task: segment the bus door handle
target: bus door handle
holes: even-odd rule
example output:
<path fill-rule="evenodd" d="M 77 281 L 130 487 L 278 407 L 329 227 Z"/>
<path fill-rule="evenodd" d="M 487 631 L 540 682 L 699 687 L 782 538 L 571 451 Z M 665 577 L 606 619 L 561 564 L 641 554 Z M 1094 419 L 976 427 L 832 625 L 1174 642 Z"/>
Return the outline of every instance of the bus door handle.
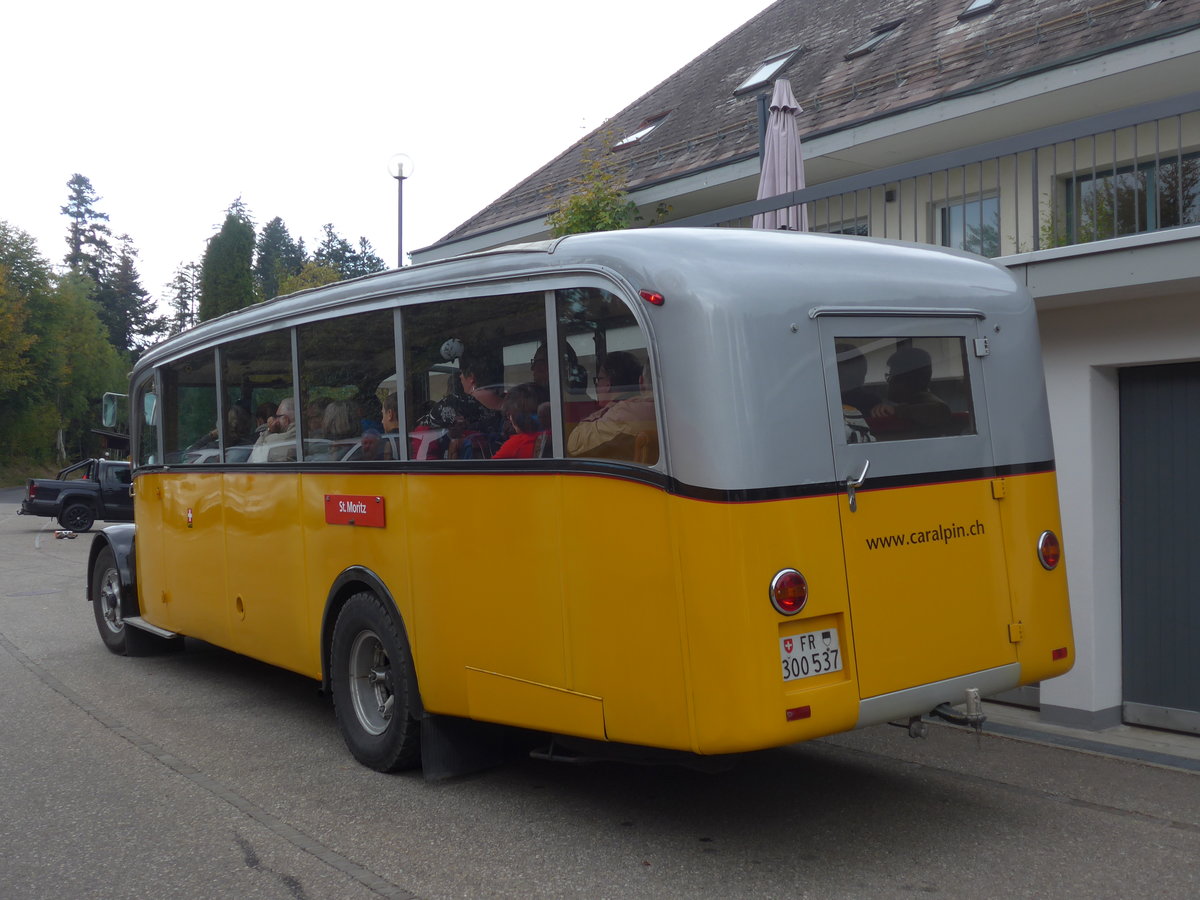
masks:
<path fill-rule="evenodd" d="M 864 460 L 862 470 L 857 477 L 851 475 L 846 478 L 846 486 L 850 512 L 856 512 L 857 508 L 856 489 L 862 486 L 866 478 L 870 463 L 869 460 Z"/>

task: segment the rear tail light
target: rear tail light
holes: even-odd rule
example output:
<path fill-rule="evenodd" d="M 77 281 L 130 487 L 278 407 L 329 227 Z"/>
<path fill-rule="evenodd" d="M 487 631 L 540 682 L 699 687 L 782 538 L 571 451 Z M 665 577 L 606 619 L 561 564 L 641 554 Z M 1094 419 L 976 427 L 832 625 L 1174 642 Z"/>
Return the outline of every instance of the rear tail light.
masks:
<path fill-rule="evenodd" d="M 662 306 L 665 301 L 664 295 L 656 291 L 642 289 L 639 292 L 640 297 L 646 302 L 656 306 Z"/>
<path fill-rule="evenodd" d="M 1061 549 L 1058 537 L 1051 531 L 1045 531 L 1040 535 L 1037 545 L 1037 555 L 1042 566 L 1048 570 L 1054 570 L 1059 564 L 1061 557 Z"/>
<path fill-rule="evenodd" d="M 773 607 L 779 612 L 785 615 L 795 615 L 804 609 L 808 598 L 808 585 L 803 575 L 796 570 L 791 568 L 781 570 L 773 577 L 770 587 L 770 596 Z"/>

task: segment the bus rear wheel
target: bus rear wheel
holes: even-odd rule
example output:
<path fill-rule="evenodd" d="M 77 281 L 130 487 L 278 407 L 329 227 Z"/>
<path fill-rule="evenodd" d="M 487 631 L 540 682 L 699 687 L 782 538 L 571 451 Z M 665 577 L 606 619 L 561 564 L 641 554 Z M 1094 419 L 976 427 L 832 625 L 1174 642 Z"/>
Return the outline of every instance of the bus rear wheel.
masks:
<path fill-rule="evenodd" d="M 395 618 L 376 594 L 365 591 L 351 596 L 339 614 L 334 627 L 330 656 L 331 685 L 337 723 L 346 745 L 357 760 L 376 771 L 390 772 L 417 766 L 420 761 L 420 723 L 415 715 L 418 705 L 415 672 L 407 641 Z"/>

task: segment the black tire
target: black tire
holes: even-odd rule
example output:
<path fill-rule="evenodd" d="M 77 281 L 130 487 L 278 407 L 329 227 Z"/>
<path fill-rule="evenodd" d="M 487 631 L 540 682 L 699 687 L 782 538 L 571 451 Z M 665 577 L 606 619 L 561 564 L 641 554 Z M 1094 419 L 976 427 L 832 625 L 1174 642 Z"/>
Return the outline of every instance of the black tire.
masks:
<path fill-rule="evenodd" d="M 59 523 L 64 529 L 76 532 L 86 532 L 90 530 L 95 521 L 95 515 L 93 509 L 85 503 L 74 502 L 63 509 L 58 518 Z"/>
<path fill-rule="evenodd" d="M 115 654 L 130 656 L 147 656 L 183 648 L 181 639 L 167 639 L 125 624 L 122 617 L 120 576 L 111 547 L 106 546 L 97 555 L 92 571 L 90 597 L 99 633 L 106 647 Z"/>
<path fill-rule="evenodd" d="M 105 646 L 112 652 L 119 655 L 127 655 L 127 636 L 130 629 L 123 623 L 121 605 L 121 582 L 114 555 L 110 547 L 104 547 L 97 556 L 93 566 L 90 593 L 97 626 Z"/>
<path fill-rule="evenodd" d="M 416 715 L 419 703 L 415 673 L 407 640 L 395 617 L 374 593 L 365 590 L 350 597 L 338 615 L 334 628 L 330 656 L 331 687 L 337 723 L 348 749 L 359 762 L 380 772 L 391 772 L 418 766 L 420 762 L 420 723 Z"/>

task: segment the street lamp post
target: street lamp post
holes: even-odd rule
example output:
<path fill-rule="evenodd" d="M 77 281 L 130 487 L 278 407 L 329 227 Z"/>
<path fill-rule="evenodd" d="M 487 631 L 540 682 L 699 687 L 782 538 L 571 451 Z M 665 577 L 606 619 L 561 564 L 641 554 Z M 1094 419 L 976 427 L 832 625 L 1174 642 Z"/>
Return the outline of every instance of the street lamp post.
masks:
<path fill-rule="evenodd" d="M 397 224 L 397 267 L 404 267 L 403 244 L 403 188 L 404 180 L 411 175 L 414 167 L 411 158 L 405 154 L 401 153 L 395 155 L 389 160 L 388 171 L 397 182 L 398 189 Z"/>

